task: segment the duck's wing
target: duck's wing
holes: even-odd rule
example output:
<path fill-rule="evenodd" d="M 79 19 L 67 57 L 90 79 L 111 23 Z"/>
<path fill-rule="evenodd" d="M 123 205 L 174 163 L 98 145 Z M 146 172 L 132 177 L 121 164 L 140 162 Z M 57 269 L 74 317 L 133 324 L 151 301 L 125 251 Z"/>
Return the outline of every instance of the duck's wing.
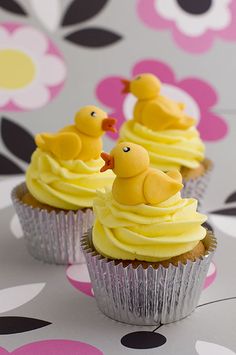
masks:
<path fill-rule="evenodd" d="M 173 105 L 174 107 L 172 108 L 165 102 L 160 101 L 156 100 L 157 101 L 153 101 L 146 104 L 142 112 L 142 123 L 149 128 L 155 131 L 159 131 L 167 129 L 175 124 L 175 122 L 179 120 L 183 114 L 181 110 L 179 109 L 178 105 Z"/>
<path fill-rule="evenodd" d="M 172 101 L 167 101 L 167 99 L 162 97 L 154 101 L 147 103 L 144 108 L 142 112 L 142 123 L 149 128 L 155 131 L 159 131 L 169 129 L 187 129 L 195 125 L 196 125 L 196 120 L 186 114 L 183 110 L 181 103 L 176 103 Z"/>
<path fill-rule="evenodd" d="M 64 132 L 70 132 L 78 134 L 78 130 L 76 129 L 75 125 L 69 125 L 67 126 L 66 126 L 62 128 L 58 131 L 59 133 Z"/>
<path fill-rule="evenodd" d="M 180 102 L 176 102 L 163 96 L 160 96 L 158 100 L 160 105 L 166 113 L 167 114 L 171 117 L 171 116 L 177 118 L 174 120 L 172 120 L 172 123 L 169 129 L 186 129 L 191 127 L 196 124 L 196 120 L 190 116 L 187 115 L 185 111 L 186 107 L 185 103 Z"/>
<path fill-rule="evenodd" d="M 44 133 L 37 135 L 35 140 L 38 147 L 44 150 L 52 152 L 56 157 L 62 160 L 70 160 L 75 159 L 78 155 L 81 149 L 82 144 L 80 138 L 76 133 L 70 132 L 61 132 L 53 134 Z"/>
<path fill-rule="evenodd" d="M 153 171 L 149 171 L 151 172 L 146 176 L 144 183 L 144 194 L 146 201 L 150 204 L 158 204 L 164 201 L 165 201 L 182 189 L 183 186 L 182 183 L 173 178 L 167 174 L 161 171 L 157 170 Z"/>

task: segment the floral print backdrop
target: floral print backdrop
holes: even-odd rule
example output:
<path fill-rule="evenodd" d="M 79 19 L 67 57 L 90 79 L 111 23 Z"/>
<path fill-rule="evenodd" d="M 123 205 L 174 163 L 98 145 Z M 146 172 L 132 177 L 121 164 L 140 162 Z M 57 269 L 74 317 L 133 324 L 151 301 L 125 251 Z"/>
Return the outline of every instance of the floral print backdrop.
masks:
<path fill-rule="evenodd" d="M 158 31 L 166 30 L 171 32 L 174 40 L 178 46 L 182 47 L 186 51 L 199 53 L 208 51 L 217 38 L 227 41 L 236 41 L 236 3 L 231 0 L 201 0 L 197 1 L 179 0 L 138 0 L 138 13 L 142 21 L 148 26 Z"/>
<path fill-rule="evenodd" d="M 236 54 L 236 0 L 135 0 L 131 1 L 95 0 L 0 0 L 0 218 L 2 232 L 0 252 L 0 278 L 2 282 L 0 290 L 0 354 L 48 354 L 52 353 L 74 355 L 131 354 L 136 349 L 143 354 L 159 353 L 195 355 L 214 354 L 229 355 L 236 354 L 235 339 L 235 315 L 236 289 L 235 276 L 231 261 L 234 257 L 236 230 L 236 170 L 233 163 L 236 126 L 235 116 L 234 77 Z M 73 121 L 74 115 L 80 106 L 92 103 L 99 105 L 118 119 L 118 126 L 131 117 L 135 99 L 131 94 L 123 95 L 120 79 L 129 78 L 141 72 L 153 72 L 163 81 L 163 93 L 175 99 L 186 102 L 188 113 L 197 118 L 200 133 L 207 146 L 207 154 L 215 163 L 214 174 L 205 200 L 204 211 L 209 214 L 208 227 L 214 229 L 219 239 L 219 250 L 206 278 L 201 301 L 194 315 L 178 323 L 153 327 L 134 327 L 111 321 L 101 314 L 96 307 L 86 265 L 69 266 L 65 268 L 42 264 L 32 259 L 25 250 L 23 237 L 19 222 L 11 206 L 10 191 L 16 184 L 24 179 L 24 174 L 35 146 L 34 133 L 44 131 L 54 131 Z M 104 149 L 110 149 L 118 136 L 111 134 L 104 138 Z"/>

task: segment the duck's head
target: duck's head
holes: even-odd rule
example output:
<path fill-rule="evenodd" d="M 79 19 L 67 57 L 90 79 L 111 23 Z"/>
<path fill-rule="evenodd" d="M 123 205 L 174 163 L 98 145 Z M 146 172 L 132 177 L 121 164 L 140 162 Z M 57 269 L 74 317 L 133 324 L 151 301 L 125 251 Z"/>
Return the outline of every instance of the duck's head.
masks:
<path fill-rule="evenodd" d="M 122 178 L 126 178 L 133 177 L 141 173 L 146 170 L 149 166 L 150 162 L 148 152 L 141 146 L 133 143 L 127 142 L 123 142 L 116 145 L 109 154 L 107 153 L 101 153 L 101 156 L 105 162 L 105 165 L 101 168 L 101 172 L 105 171 L 108 169 L 112 169 L 116 176 Z"/>
<path fill-rule="evenodd" d="M 139 99 L 151 99 L 156 97 L 160 92 L 161 87 L 161 83 L 160 81 L 155 75 L 147 73 L 143 73 L 145 74 L 140 74 L 130 81 L 126 80 L 121 80 L 124 85 L 123 93 L 127 93 L 129 92 L 131 93 Z"/>
<path fill-rule="evenodd" d="M 116 125 L 116 120 L 115 118 L 107 117 L 107 113 L 95 106 L 89 105 L 91 106 L 85 106 L 83 107 L 76 113 L 75 118 L 75 123 L 76 127 L 80 132 L 90 136 L 97 137 L 101 136 L 105 131 L 107 131 L 116 132 L 115 123 Z"/>

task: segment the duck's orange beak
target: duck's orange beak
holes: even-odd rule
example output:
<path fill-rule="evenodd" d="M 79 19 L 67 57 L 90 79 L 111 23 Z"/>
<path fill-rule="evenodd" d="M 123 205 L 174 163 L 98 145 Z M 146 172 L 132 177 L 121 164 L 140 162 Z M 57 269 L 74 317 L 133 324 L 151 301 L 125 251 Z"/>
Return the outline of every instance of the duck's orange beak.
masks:
<path fill-rule="evenodd" d="M 118 132 L 117 131 L 115 125 L 117 120 L 114 118 L 109 117 L 104 119 L 103 118 L 102 125 L 102 130 L 105 131 L 110 131 L 114 133 Z"/>
<path fill-rule="evenodd" d="M 125 94 L 130 92 L 130 81 L 125 79 L 122 79 L 121 81 L 123 85 L 124 83 L 124 86 L 122 92 L 123 93 Z"/>
<path fill-rule="evenodd" d="M 100 172 L 104 172 L 109 169 L 113 169 L 114 167 L 114 160 L 113 156 L 110 155 L 110 154 L 103 152 L 101 154 L 101 158 L 104 160 L 105 164 L 100 170 Z"/>

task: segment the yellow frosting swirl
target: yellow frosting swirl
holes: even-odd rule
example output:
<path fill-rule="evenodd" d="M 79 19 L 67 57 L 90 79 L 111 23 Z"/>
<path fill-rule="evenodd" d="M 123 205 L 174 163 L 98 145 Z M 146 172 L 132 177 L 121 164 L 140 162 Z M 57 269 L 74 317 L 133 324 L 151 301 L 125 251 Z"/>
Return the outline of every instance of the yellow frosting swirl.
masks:
<path fill-rule="evenodd" d="M 57 159 L 50 153 L 42 151 L 39 147 L 32 155 L 31 162 L 26 173 L 26 184 L 31 194 L 39 201 L 54 207 L 69 210 L 75 210 L 86 207 L 92 207 L 94 198 L 96 195 L 96 190 L 104 188 L 106 186 L 111 186 L 114 179 L 114 175 L 112 171 L 108 171 L 105 173 L 100 173 L 100 169 L 104 163 L 102 159 L 92 160 L 85 162 L 81 160 L 61 160 Z"/>
<path fill-rule="evenodd" d="M 180 170 L 182 166 L 193 169 L 198 167 L 200 163 L 204 158 L 205 147 L 199 136 L 198 131 L 194 127 L 184 130 L 172 130 L 154 131 L 132 120 L 128 120 L 122 126 L 120 132 L 120 140 L 133 142 L 141 145 L 149 151 L 150 161 L 150 165 L 155 168 L 165 171 L 176 169 Z"/>
<path fill-rule="evenodd" d="M 93 243 L 96 250 L 103 256 L 113 259 L 150 261 L 158 261 L 165 260 L 189 251 L 193 249 L 206 235 L 206 230 L 201 225 L 206 220 L 206 216 L 197 212 L 197 200 L 193 199 L 182 199 L 180 193 L 178 193 L 167 200 L 157 205 L 149 205 L 141 204 L 133 206 L 122 205 L 115 201 L 111 192 L 98 193 L 98 197 L 94 201 L 94 209 L 96 217 L 95 224 L 93 230 Z"/>

